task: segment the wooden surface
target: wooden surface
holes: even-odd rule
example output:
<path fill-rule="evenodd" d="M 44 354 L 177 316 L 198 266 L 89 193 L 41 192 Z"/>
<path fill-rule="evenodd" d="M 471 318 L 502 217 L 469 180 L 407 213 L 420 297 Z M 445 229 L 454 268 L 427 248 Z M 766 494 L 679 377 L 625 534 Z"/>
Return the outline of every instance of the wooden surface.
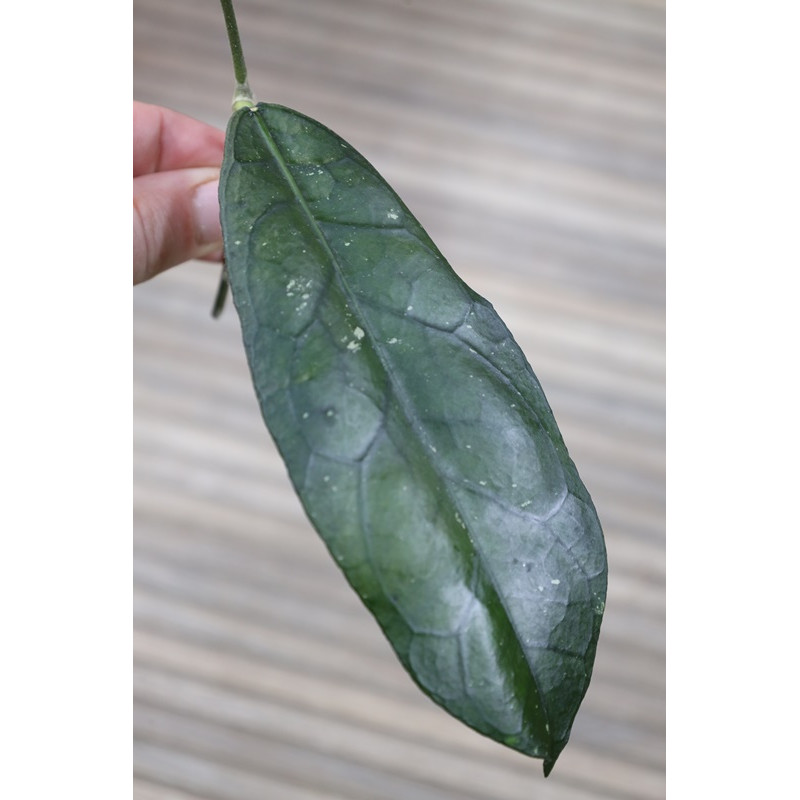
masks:
<path fill-rule="evenodd" d="M 219 269 L 203 263 L 186 264 L 134 291 L 135 797 L 144 800 L 470 799 L 503 800 L 653 800 L 664 797 L 664 6 L 656 0 L 237 0 L 252 86 L 258 98 L 289 105 L 326 123 L 368 157 L 400 194 L 462 277 L 495 305 L 530 359 L 603 522 L 609 554 L 609 594 L 594 676 L 567 747 L 550 778 L 543 779 L 540 764 L 471 732 L 423 696 L 403 671 L 371 617 L 354 597 L 301 510 L 257 409 L 233 306 L 216 322 L 209 315 Z M 217 0 L 134 0 L 134 98 L 171 107 L 224 128 L 234 82 Z"/>

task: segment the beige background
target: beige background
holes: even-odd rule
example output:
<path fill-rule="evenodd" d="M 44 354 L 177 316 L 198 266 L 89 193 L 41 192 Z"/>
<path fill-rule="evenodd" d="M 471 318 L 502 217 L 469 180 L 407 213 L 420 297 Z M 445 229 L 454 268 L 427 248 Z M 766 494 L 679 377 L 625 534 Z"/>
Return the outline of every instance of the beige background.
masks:
<path fill-rule="evenodd" d="M 540 763 L 492 743 L 452 719 L 417 691 L 304 517 L 256 407 L 233 306 L 216 322 L 209 315 L 219 269 L 202 263 L 186 264 L 134 291 L 135 796 L 143 800 L 469 799 L 651 800 L 664 795 L 664 4 L 656 0 L 241 0 L 236 3 L 252 85 L 258 99 L 286 104 L 322 121 L 357 147 L 395 187 L 461 276 L 494 305 L 514 333 L 540 379 L 604 525 L 609 553 L 609 595 L 593 681 L 554 774 L 544 781 Z M 234 80 L 217 0 L 134 0 L 134 95 L 225 127 Z"/>

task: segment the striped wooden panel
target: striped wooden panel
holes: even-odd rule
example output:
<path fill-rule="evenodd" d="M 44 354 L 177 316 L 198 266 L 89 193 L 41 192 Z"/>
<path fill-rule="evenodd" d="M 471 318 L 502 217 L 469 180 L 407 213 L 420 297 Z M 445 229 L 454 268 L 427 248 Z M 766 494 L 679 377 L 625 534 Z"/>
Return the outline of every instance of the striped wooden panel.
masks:
<path fill-rule="evenodd" d="M 233 307 L 215 322 L 209 314 L 219 270 L 205 263 L 186 264 L 134 291 L 135 797 L 141 800 L 345 799 L 656 800 L 664 791 L 664 3 L 640 0 L 237 0 L 252 86 L 259 99 L 286 104 L 325 122 L 365 154 L 402 196 L 462 277 L 496 306 L 535 368 L 604 524 L 609 552 L 609 595 L 594 677 L 569 743 L 550 778 L 543 780 L 540 763 L 501 747 L 455 721 L 417 691 L 305 519 L 257 410 Z M 168 106 L 224 128 L 234 81 L 217 0 L 134 0 L 134 98 Z"/>

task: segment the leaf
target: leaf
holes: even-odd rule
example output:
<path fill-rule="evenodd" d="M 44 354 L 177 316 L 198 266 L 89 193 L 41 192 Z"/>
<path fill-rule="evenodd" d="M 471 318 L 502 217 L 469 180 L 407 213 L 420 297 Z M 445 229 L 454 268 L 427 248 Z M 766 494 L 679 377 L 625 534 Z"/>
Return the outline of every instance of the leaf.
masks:
<path fill-rule="evenodd" d="M 306 512 L 349 581 L 378 622 L 407 670 L 425 693 L 459 719 L 489 737 L 544 761 L 547 775 L 565 744 L 590 678 L 606 594 L 606 560 L 602 533 L 593 504 L 569 457 L 541 387 L 517 344 L 490 304 L 461 282 L 404 204 L 368 162 L 349 145 L 319 123 L 281 106 L 263 104 L 234 113 L 228 129 L 220 192 L 227 268 L 260 407 Z"/>

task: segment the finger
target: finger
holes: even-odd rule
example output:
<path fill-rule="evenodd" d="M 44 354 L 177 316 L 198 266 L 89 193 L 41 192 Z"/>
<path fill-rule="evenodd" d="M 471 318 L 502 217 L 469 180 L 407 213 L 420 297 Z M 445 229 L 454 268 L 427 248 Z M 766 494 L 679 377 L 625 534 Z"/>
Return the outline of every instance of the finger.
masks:
<path fill-rule="evenodd" d="M 197 167 L 217 167 L 221 164 L 224 148 L 224 132 L 216 128 L 174 111 L 158 106 L 133 102 L 133 177 L 149 173 Z"/>
<path fill-rule="evenodd" d="M 134 179 L 133 218 L 133 283 L 141 283 L 166 269 L 191 259 L 211 257 L 222 251 L 222 237 L 219 219 L 218 187 L 219 169 L 200 168 L 143 175 Z"/>

